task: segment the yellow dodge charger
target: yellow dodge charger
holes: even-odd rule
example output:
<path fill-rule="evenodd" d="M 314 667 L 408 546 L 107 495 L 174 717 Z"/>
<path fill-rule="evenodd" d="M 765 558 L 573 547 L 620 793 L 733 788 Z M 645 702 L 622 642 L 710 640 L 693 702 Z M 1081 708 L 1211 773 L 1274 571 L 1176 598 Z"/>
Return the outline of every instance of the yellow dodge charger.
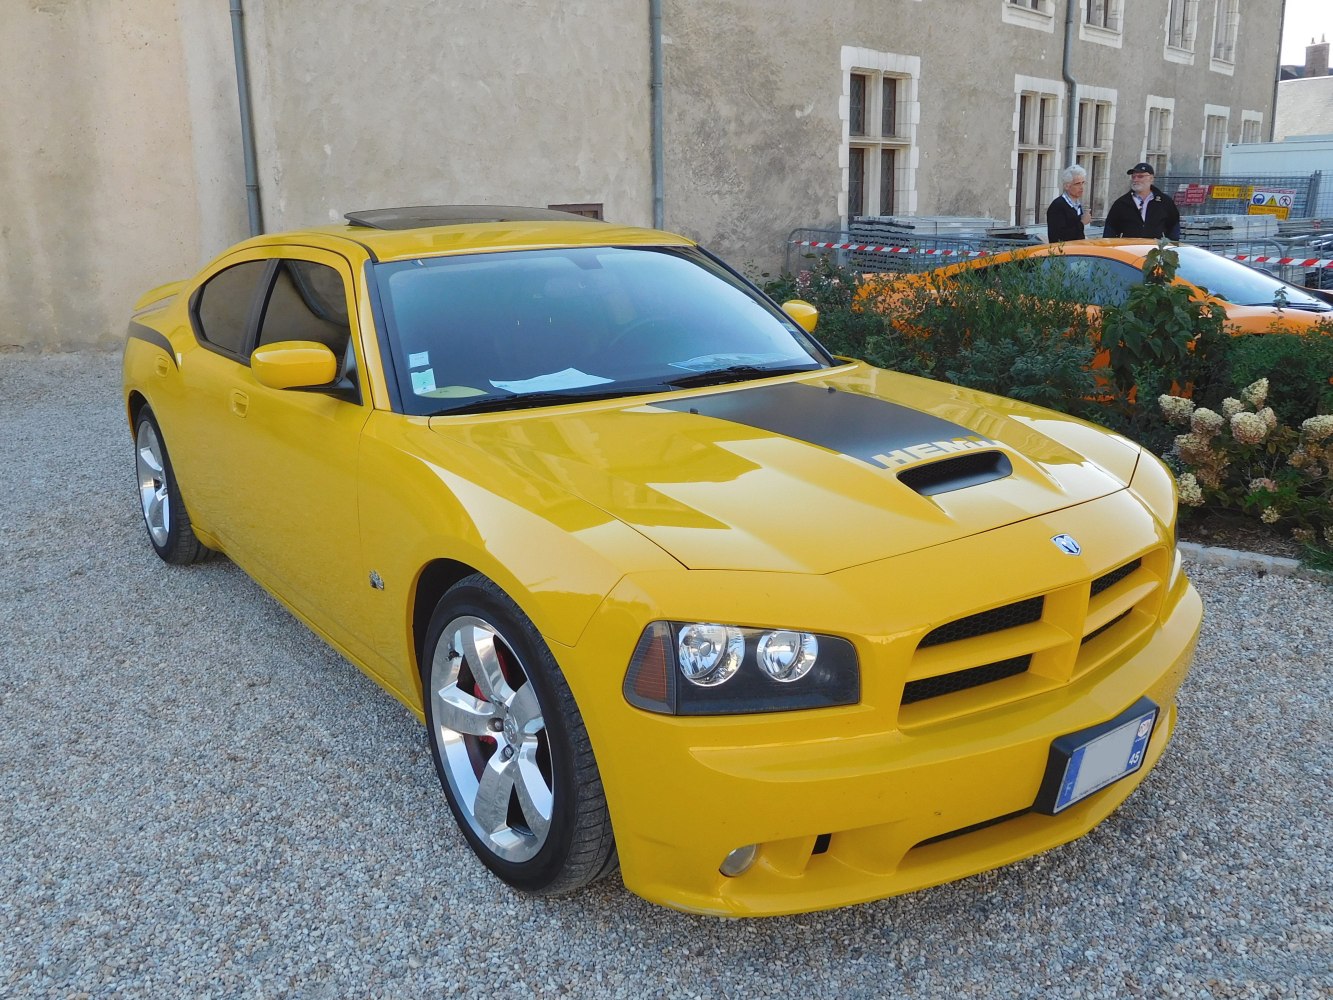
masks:
<path fill-rule="evenodd" d="M 348 224 L 256 237 L 222 254 L 194 278 L 149 291 L 135 307 L 124 353 L 124 391 L 147 537 L 163 561 L 183 565 L 223 551 L 319 635 L 422 718 L 448 803 L 473 851 L 504 882 L 533 894 L 574 890 L 618 869 L 632 892 L 679 910 L 734 916 L 805 912 L 899 894 L 1008 863 L 1082 836 L 1129 796 L 1163 752 L 1176 722 L 1175 694 L 1191 662 L 1203 611 L 1176 552 L 1174 480 L 1159 460 L 1124 438 L 1048 410 L 831 357 L 812 337 L 816 311 L 801 301 L 779 306 L 687 238 L 537 210 L 489 207 L 389 209 L 348 215 Z"/>

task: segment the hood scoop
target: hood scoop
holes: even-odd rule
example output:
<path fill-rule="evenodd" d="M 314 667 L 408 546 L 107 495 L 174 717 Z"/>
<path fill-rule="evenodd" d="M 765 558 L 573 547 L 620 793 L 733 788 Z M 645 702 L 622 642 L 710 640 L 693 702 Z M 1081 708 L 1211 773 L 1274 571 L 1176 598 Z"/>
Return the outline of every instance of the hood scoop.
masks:
<path fill-rule="evenodd" d="M 911 467 L 897 474 L 897 479 L 918 494 L 924 496 L 933 496 L 1005 478 L 1012 474 L 1013 469 L 1009 458 L 1001 451 L 986 450 L 971 452 L 961 455 Z"/>

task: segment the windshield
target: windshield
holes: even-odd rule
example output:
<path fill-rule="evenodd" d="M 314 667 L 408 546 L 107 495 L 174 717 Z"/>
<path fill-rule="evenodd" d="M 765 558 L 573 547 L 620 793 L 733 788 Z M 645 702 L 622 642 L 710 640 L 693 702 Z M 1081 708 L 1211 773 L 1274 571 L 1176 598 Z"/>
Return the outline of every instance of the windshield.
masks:
<path fill-rule="evenodd" d="M 1212 295 L 1228 303 L 1247 306 L 1273 306 L 1279 290 L 1286 296 L 1286 307 L 1305 311 L 1324 312 L 1333 309 L 1329 304 L 1305 292 L 1298 286 L 1280 280 L 1270 275 L 1198 247 L 1182 245 L 1175 247 L 1179 254 L 1178 277 L 1208 291 Z"/>
<path fill-rule="evenodd" d="M 694 249 L 585 247 L 473 254 L 375 264 L 391 359 L 405 412 L 416 415 L 474 412 L 627 395 L 825 367 L 831 360 L 795 323 L 720 265 Z"/>

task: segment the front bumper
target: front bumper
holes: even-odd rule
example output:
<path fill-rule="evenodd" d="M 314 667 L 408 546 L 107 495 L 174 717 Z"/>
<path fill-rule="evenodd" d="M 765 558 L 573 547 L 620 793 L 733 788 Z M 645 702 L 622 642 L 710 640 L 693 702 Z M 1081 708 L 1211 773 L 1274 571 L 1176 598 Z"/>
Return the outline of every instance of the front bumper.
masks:
<path fill-rule="evenodd" d="M 1175 695 L 1192 661 L 1203 609 L 1163 531 L 1126 493 L 1067 511 L 826 578 L 692 573 L 684 606 L 659 615 L 661 582 L 622 584 L 575 648 L 557 651 L 585 716 L 606 788 L 625 885 L 650 901 L 687 911 L 732 916 L 774 915 L 831 908 L 899 894 L 994 868 L 1075 839 L 1106 817 L 1142 782 L 1170 740 L 1176 721 Z M 644 622 L 659 617 L 717 619 L 724 600 L 739 623 L 809 628 L 845 635 L 856 643 L 861 662 L 862 702 L 849 708 L 738 717 L 680 719 L 634 710 L 620 696 L 618 675 Z M 923 633 L 943 621 L 1035 594 L 1046 594 L 1044 620 L 988 639 L 966 639 L 966 650 L 994 640 L 1006 654 L 1021 635 L 1040 645 L 1026 674 L 909 706 L 902 703 L 904 684 L 923 669 L 916 647 Z M 1053 739 L 1112 719 L 1144 695 L 1162 708 L 1143 768 L 1053 816 L 1032 813 Z M 755 865 L 736 878 L 717 870 L 730 851 L 759 844 Z M 1066 530 L 1084 541 L 1084 557 L 1074 561 L 1049 544 L 1050 535 Z M 1117 579 L 1106 591 L 1131 609 L 1103 608 L 1093 580 Z M 941 571 L 956 562 L 969 570 L 954 581 L 940 581 Z M 1123 579 L 1110 571 L 1129 559 L 1142 566 Z"/>

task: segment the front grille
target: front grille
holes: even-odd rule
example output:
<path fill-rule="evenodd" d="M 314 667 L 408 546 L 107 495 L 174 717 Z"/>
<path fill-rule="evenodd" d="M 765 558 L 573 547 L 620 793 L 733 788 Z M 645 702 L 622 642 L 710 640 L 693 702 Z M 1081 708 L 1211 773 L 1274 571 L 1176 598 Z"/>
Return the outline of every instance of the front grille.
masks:
<path fill-rule="evenodd" d="M 1129 655 L 1157 620 L 1171 566 L 1171 555 L 1165 548 L 1154 548 L 1093 578 L 1076 580 L 1043 594 L 961 617 L 933 628 L 917 641 L 906 667 L 898 722 L 907 728 L 939 722 L 1047 691 L 1087 674 L 1113 666 Z M 973 692 L 967 699 L 949 697 L 964 691 Z"/>
<path fill-rule="evenodd" d="M 975 667 L 910 682 L 905 685 L 902 703 L 907 704 L 948 694 L 989 683 L 1020 674 L 1027 670 L 1031 659 L 1029 654 Z"/>
<path fill-rule="evenodd" d="M 1141 565 L 1142 559 L 1136 559 L 1094 580 L 1091 586 L 1091 596 L 1095 597 L 1130 575 Z"/>
<path fill-rule="evenodd" d="M 938 627 L 926 635 L 919 644 L 921 648 L 989 634 L 1040 620 L 1043 611 L 1044 597 L 1033 598 L 965 617 Z"/>
<path fill-rule="evenodd" d="M 1086 644 L 1098 636 L 1112 628 L 1129 616 L 1131 610 L 1126 610 L 1105 624 L 1095 629 L 1082 638 L 1081 643 Z"/>

